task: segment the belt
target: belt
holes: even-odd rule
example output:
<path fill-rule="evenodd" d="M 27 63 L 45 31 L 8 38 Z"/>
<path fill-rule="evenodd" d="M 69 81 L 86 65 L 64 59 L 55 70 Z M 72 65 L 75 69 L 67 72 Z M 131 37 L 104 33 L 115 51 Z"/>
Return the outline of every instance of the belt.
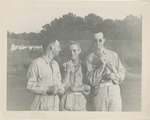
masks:
<path fill-rule="evenodd" d="M 103 87 L 113 85 L 113 83 L 111 82 L 103 82 L 105 83 L 101 83 L 100 82 L 99 87 Z"/>

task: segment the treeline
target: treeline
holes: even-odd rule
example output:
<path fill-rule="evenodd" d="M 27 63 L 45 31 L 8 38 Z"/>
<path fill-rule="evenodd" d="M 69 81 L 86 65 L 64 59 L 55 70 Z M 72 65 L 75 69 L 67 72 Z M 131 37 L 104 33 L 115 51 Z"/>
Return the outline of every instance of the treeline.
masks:
<path fill-rule="evenodd" d="M 57 19 L 57 18 L 48 23 L 42 27 L 42 30 L 38 33 L 30 32 L 32 33 L 21 33 L 17 34 L 8 31 L 7 37 L 12 39 L 7 39 L 9 40 L 7 41 L 9 47 L 12 42 L 15 42 L 11 40 L 13 39 L 17 39 L 16 43 L 19 43 L 18 39 L 19 40 L 29 41 L 26 43 L 29 43 L 33 45 L 36 43 L 36 45 L 41 43 L 42 40 L 47 39 L 59 39 L 61 43 L 62 51 L 59 58 L 57 59 L 59 63 L 63 63 L 69 56 L 68 47 L 67 49 L 68 43 L 69 45 L 68 40 L 79 40 L 82 48 L 82 53 L 81 58 L 85 60 L 86 56 L 90 53 L 92 47 L 92 43 L 91 41 L 92 37 L 92 33 L 95 32 L 99 31 L 103 32 L 106 39 L 106 44 L 105 44 L 108 49 L 111 49 L 117 52 L 121 60 L 127 65 L 126 68 L 133 68 L 133 70 L 136 70 L 141 69 L 141 54 L 142 48 L 141 50 L 142 44 L 141 46 L 142 40 L 142 18 L 138 18 L 137 16 L 130 15 L 125 18 L 122 20 L 103 19 L 103 18 L 94 14 L 93 13 L 89 14 L 83 18 L 75 15 L 72 13 L 68 13 Z M 15 68 L 20 69 L 21 66 L 28 66 L 32 60 L 41 55 L 41 51 L 33 51 L 25 50 L 23 51 L 17 51 L 13 53 L 12 52 L 8 58 L 10 58 L 10 63 L 9 60 L 8 59 L 8 64 L 9 68 Z M 12 62 L 12 58 L 16 58 L 15 62 L 11 63 Z M 24 56 L 26 56 L 26 59 L 24 59 Z M 19 62 L 20 60 L 20 64 L 18 64 Z"/>
<path fill-rule="evenodd" d="M 90 14 L 89 14 L 83 18 L 75 15 L 76 14 L 70 13 L 64 15 L 58 19 L 57 18 L 53 20 L 49 23 L 45 24 L 42 28 L 42 30 L 38 33 L 30 32 L 32 33 L 21 33 L 17 34 L 8 31 L 8 38 L 20 39 L 25 40 L 37 40 L 37 42 L 39 42 L 44 39 L 51 39 L 70 40 L 88 40 L 92 39 L 91 37 L 92 33 L 96 31 L 100 31 L 104 33 L 106 39 L 113 40 L 130 40 L 141 41 L 142 19 L 132 15 L 127 16 L 125 19 L 121 20 L 104 19 L 101 17 L 92 13 Z"/>

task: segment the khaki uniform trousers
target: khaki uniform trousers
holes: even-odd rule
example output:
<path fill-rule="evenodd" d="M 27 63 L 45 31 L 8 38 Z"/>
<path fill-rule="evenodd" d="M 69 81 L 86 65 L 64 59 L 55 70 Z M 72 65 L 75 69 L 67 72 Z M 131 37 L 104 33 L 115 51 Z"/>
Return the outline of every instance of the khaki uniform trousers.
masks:
<path fill-rule="evenodd" d="M 96 95 L 93 95 L 92 92 L 90 96 L 91 100 L 91 109 L 94 111 L 121 111 L 122 109 L 122 102 L 120 92 L 120 86 L 118 85 L 112 85 L 114 84 L 107 86 L 100 87 L 102 86 L 100 86 L 98 91 Z"/>

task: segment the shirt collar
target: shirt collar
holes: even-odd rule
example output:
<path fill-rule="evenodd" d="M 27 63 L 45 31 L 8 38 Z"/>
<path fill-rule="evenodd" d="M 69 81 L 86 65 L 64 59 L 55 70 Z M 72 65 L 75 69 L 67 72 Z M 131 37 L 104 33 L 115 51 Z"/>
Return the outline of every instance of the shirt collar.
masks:
<path fill-rule="evenodd" d="M 54 62 L 53 58 L 51 61 L 48 57 L 44 55 L 42 56 L 46 63 L 49 64 L 53 64 L 53 60 Z"/>
<path fill-rule="evenodd" d="M 107 49 L 105 47 L 103 50 L 103 53 L 101 54 L 106 55 L 107 53 Z M 97 56 L 94 52 L 92 53 L 96 56 Z"/>
<path fill-rule="evenodd" d="M 80 66 L 81 64 L 81 60 L 79 60 L 78 64 L 75 66 Z"/>

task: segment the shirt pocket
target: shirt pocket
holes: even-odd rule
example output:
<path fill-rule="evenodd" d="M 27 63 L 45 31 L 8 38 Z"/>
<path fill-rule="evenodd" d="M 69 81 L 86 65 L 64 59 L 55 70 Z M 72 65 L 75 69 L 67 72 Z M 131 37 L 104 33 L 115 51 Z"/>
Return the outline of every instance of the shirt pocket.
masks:
<path fill-rule="evenodd" d="M 43 80 L 47 79 L 48 75 L 46 74 L 39 74 L 39 80 L 43 81 Z"/>
<path fill-rule="evenodd" d="M 45 87 L 49 85 L 48 79 L 48 75 L 46 74 L 40 74 L 38 80 L 39 86 L 44 87 L 45 85 Z"/>
<path fill-rule="evenodd" d="M 78 73 L 77 75 L 76 73 L 76 84 L 75 82 L 76 85 L 74 86 L 81 86 L 83 84 L 82 81 L 83 77 L 82 73 Z"/>

